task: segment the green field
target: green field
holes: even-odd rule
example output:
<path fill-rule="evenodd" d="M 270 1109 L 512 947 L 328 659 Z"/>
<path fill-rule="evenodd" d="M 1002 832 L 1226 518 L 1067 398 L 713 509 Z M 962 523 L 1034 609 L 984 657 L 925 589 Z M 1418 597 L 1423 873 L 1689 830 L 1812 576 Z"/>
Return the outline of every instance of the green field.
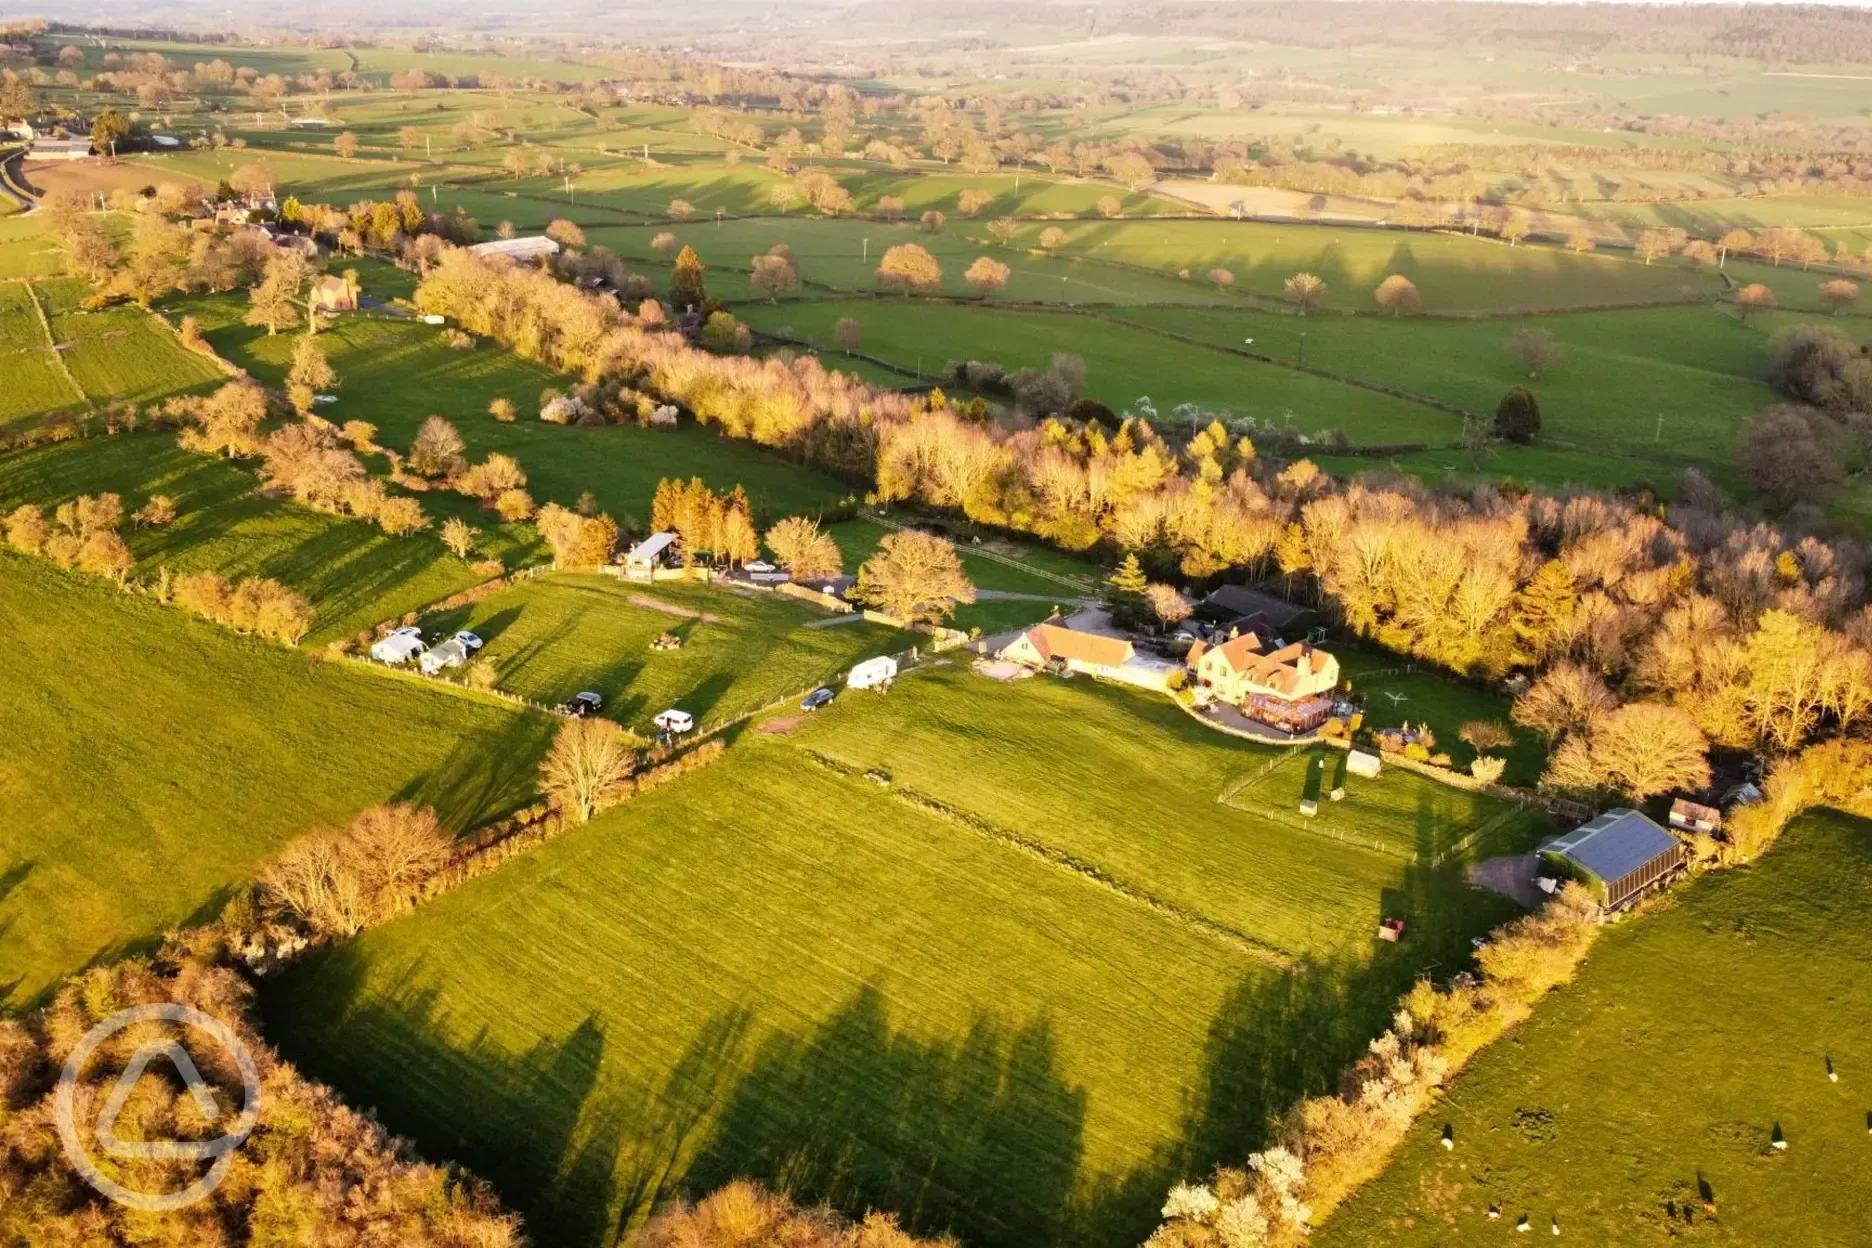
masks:
<path fill-rule="evenodd" d="M 268 994 L 269 1030 L 293 1061 L 381 1111 L 391 1127 L 465 1160 L 528 1214 L 531 1233 L 558 1244 L 597 1243 L 654 1200 L 743 1173 L 786 1183 L 802 1198 L 895 1209 L 920 1228 L 953 1227 L 974 1245 L 1135 1243 L 1149 1232 L 1168 1181 L 1254 1145 L 1265 1113 L 1304 1089 L 1323 1089 L 1378 1027 L 1419 966 L 1454 959 L 1512 908 L 1443 874 L 1297 832 L 1215 802 L 1224 782 L 1268 753 L 1201 727 L 1166 702 L 1079 681 L 995 685 L 954 666 L 903 679 L 888 697 L 851 693 L 785 736 L 746 732 L 722 763 L 636 801 L 399 922 L 295 969 Z M 1138 900 L 1154 896 L 1241 932 L 1240 945 Z M 1396 947 L 1372 939 L 1378 916 L 1408 914 L 1412 939 Z M 1010 832 L 1078 865 L 1014 849 Z M 1293 970 L 1268 965 L 1262 944 L 1290 953 Z M 813 761 L 874 770 L 888 787 Z M 1416 792 L 1417 778 L 1388 774 L 1379 785 Z"/>
<path fill-rule="evenodd" d="M 84 409 L 83 397 L 54 354 L 40 310 L 35 308 L 33 286 L 23 281 L 0 282 L 0 371 L 4 372 L 5 385 L 0 387 L 0 428 L 38 423 L 48 416 L 81 414 Z"/>
<path fill-rule="evenodd" d="M 1163 416 L 1182 403 L 1196 403 L 1207 411 L 1294 425 L 1310 435 L 1330 428 L 1343 430 L 1357 443 L 1447 442 L 1460 433 L 1460 417 L 1434 408 L 1259 361 L 1150 335 L 1094 316 L 899 300 L 799 303 L 736 309 L 752 325 L 825 345 L 827 366 L 837 368 L 839 357 L 830 346 L 835 322 L 848 315 L 859 321 L 863 338 L 860 350 L 934 377 L 947 360 L 988 360 L 1009 368 L 1046 368 L 1054 352 L 1078 354 L 1088 362 L 1087 393 L 1121 411 L 1146 396 Z"/>
<path fill-rule="evenodd" d="M 924 639 L 865 622 L 808 628 L 832 618 L 819 609 L 768 593 L 665 581 L 655 586 L 628 584 L 607 576 L 563 574 L 530 581 L 461 610 L 426 618 L 424 631 L 471 629 L 487 642 L 481 657 L 498 668 L 500 689 L 555 704 L 586 688 L 604 695 L 607 715 L 647 736 L 654 734 L 653 717 L 670 707 L 689 711 L 703 731 L 785 697 L 836 680 L 858 659 L 905 649 Z M 684 641 L 679 651 L 652 651 L 648 644 L 667 630 Z M 670 612 L 646 606 L 645 602 L 663 603 Z"/>
<path fill-rule="evenodd" d="M 49 508 L 83 494 L 118 493 L 129 515 L 158 493 L 173 499 L 179 518 L 161 529 L 124 528 L 140 577 L 152 581 L 165 569 L 174 574 L 212 570 L 235 580 L 254 575 L 275 579 L 306 596 L 318 611 L 309 643 L 343 639 L 469 587 L 483 578 L 444 548 L 434 530 L 393 538 L 369 524 L 328 515 L 263 495 L 252 472 L 218 459 L 181 451 L 168 433 L 145 433 L 59 443 L 0 459 L 0 506 L 8 510 L 25 502 Z M 478 554 L 517 563 L 532 557 L 538 545 L 529 527 L 499 525 L 487 514 L 451 507 L 471 516 L 483 534 Z M 425 501 L 431 514 L 441 513 L 446 494 Z"/>
<path fill-rule="evenodd" d="M 836 504 L 850 489 L 834 478 L 789 464 L 752 444 L 727 440 L 690 423 L 675 431 L 653 432 L 634 427 L 563 427 L 538 421 L 539 396 L 546 387 L 569 389 L 572 381 L 486 342 L 466 352 L 447 347 L 440 329 L 410 321 L 349 315 L 321 337 L 340 379 L 339 401 L 320 413 L 335 421 L 364 420 L 376 425 L 380 444 L 406 449 L 428 415 L 444 415 L 460 430 L 472 460 L 497 451 L 514 457 L 527 472 L 534 501 L 572 505 L 587 490 L 626 528 L 640 531 L 648 519 L 652 495 L 660 478 L 700 476 L 717 489 L 745 486 L 760 525 L 792 513 L 818 513 Z M 216 350 L 269 384 L 280 384 L 290 360 L 292 337 L 239 325 L 243 302 L 221 298 L 180 300 L 172 312 L 197 315 Z M 514 424 L 500 424 L 487 411 L 491 400 L 511 398 L 522 415 Z"/>
<path fill-rule="evenodd" d="M 242 639 L 176 611 L 59 572 L 46 563 L 0 554 L 0 688 L 6 689 L 7 730 L 0 734 L 0 799 L 8 813 L 0 845 L 0 1004 L 23 1008 L 82 966 L 149 947 L 169 927 L 211 915 L 228 889 L 250 876 L 258 861 L 297 835 L 342 820 L 371 803 L 401 798 L 435 806 L 449 828 L 466 829 L 527 799 L 551 721 L 490 700 L 450 694 Z"/>
<path fill-rule="evenodd" d="M 1872 1109 L 1866 1093 L 1872 989 L 1864 970 L 1872 951 L 1872 832 L 1864 821 L 1822 814 L 1801 820 L 1761 862 L 1682 885 L 1665 910 L 1617 926 L 1601 937 L 1575 982 L 1555 992 L 1514 1035 L 1482 1052 L 1416 1126 L 1390 1168 L 1312 1234 L 1320 1248 L 1375 1244 L 1448 1248 L 1506 1242 L 1515 1219 L 1526 1213 L 1544 1239 L 1554 1217 L 1569 1241 L 1624 1245 L 1780 1243 L 1845 1248 L 1872 1242 L 1872 1188 L 1865 1159 Z M 1454 1151 L 1438 1146 L 1445 1123 L 1454 1126 Z M 1790 1145 L 1784 1154 L 1770 1147 L 1777 1124 Z M 1501 1222 L 1485 1218 L 1491 1203 L 1502 1208 Z"/>

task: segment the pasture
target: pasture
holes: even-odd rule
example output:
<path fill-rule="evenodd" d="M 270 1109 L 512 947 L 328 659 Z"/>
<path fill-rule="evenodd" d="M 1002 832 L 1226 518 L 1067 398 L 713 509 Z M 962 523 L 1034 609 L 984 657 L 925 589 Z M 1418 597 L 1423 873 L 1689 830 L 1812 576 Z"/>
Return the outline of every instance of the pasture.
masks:
<path fill-rule="evenodd" d="M 935 379 L 948 359 L 996 361 L 1009 369 L 1047 367 L 1054 353 L 1078 354 L 1088 363 L 1086 393 L 1121 412 L 1146 396 L 1163 416 L 1182 403 L 1195 403 L 1207 411 L 1296 426 L 1309 435 L 1328 429 L 1342 429 L 1355 443 L 1448 442 L 1460 433 L 1461 419 L 1446 411 L 1264 362 L 1147 334 L 1093 315 L 901 300 L 808 302 L 737 308 L 735 312 L 753 326 L 824 346 L 827 366 L 837 368 L 839 357 L 831 346 L 834 326 L 844 316 L 858 320 L 862 337 L 860 350 Z"/>
<path fill-rule="evenodd" d="M 486 641 L 480 660 L 496 667 L 500 689 L 552 704 L 585 689 L 605 696 L 605 714 L 645 736 L 654 735 L 653 717 L 671 706 L 690 712 L 703 732 L 791 694 L 803 694 L 821 683 L 841 683 L 845 671 L 859 659 L 905 649 L 923 638 L 863 622 L 813 627 L 837 618 L 798 601 L 755 590 L 739 591 L 680 582 L 640 585 L 597 574 L 560 574 L 528 581 L 466 608 L 425 618 L 425 633 L 444 635 L 465 627 Z M 652 651 L 649 643 L 667 631 L 682 640 L 678 651 Z"/>
<path fill-rule="evenodd" d="M 745 1173 L 848 1208 L 891 1207 L 921 1229 L 950 1228 L 984 1246 L 1136 1242 L 1149 1233 L 1168 1181 L 1254 1146 L 1266 1111 L 1332 1083 L 1421 965 L 1463 957 L 1469 938 L 1504 918 L 1508 903 L 1395 859 L 1289 832 L 1214 802 L 1223 778 L 1262 752 L 1205 730 L 1168 704 L 1080 681 L 997 686 L 955 667 L 903 679 L 889 696 L 849 695 L 784 735 L 746 731 L 722 763 L 635 800 L 407 918 L 295 968 L 265 995 L 269 1034 L 301 1068 L 380 1110 L 390 1127 L 467 1162 L 528 1214 L 531 1233 L 558 1244 L 600 1244 L 659 1199 Z M 1373 940 L 1376 918 L 1405 910 L 1415 926 L 1403 946 Z"/>
<path fill-rule="evenodd" d="M 118 493 L 129 515 L 158 493 L 173 499 L 178 518 L 162 528 L 124 528 L 140 579 L 211 570 L 231 579 L 259 576 L 275 579 L 306 596 L 317 612 L 309 643 L 351 638 L 359 632 L 470 587 L 479 580 L 468 563 L 447 552 L 434 530 L 393 538 L 371 525 L 322 513 L 262 494 L 252 470 L 181 450 L 170 433 L 144 433 L 57 443 L 0 458 L 0 506 L 8 510 L 25 502 L 50 508 L 83 494 Z M 487 514 L 456 507 L 483 531 L 477 556 L 499 558 L 513 566 L 535 555 L 537 542 L 529 527 L 499 525 Z M 439 500 L 425 499 L 426 510 L 439 522 Z"/>
<path fill-rule="evenodd" d="M 673 431 L 651 431 L 631 426 L 589 428 L 546 424 L 536 419 L 543 389 L 570 387 L 571 380 L 487 342 L 465 352 L 447 346 L 441 329 L 410 321 L 348 314 L 321 336 L 341 383 L 338 402 L 320 412 L 335 421 L 364 420 L 377 426 L 380 444 L 406 449 L 428 415 L 442 415 L 457 426 L 474 461 L 497 451 L 514 457 L 526 471 L 534 501 L 572 505 L 588 490 L 626 529 L 642 531 L 660 478 L 700 476 L 717 490 L 745 486 L 760 525 L 788 514 L 821 512 L 845 497 L 850 488 L 831 477 L 792 465 L 749 443 L 728 440 L 692 423 Z M 216 350 L 270 385 L 280 385 L 290 361 L 292 338 L 239 324 L 245 301 L 223 297 L 181 299 L 170 308 L 175 313 L 197 315 Z M 514 401 L 521 418 L 513 424 L 498 423 L 488 411 L 492 399 L 505 397 Z"/>
<path fill-rule="evenodd" d="M 1825 813 L 1801 819 L 1757 864 L 1709 875 L 1680 887 L 1658 911 L 1607 930 L 1572 983 L 1555 991 L 1514 1036 L 1481 1052 L 1418 1123 L 1389 1167 L 1311 1235 L 1320 1248 L 1383 1244 L 1446 1248 L 1503 1243 L 1524 1213 L 1544 1239 L 1554 1218 L 1569 1241 L 1620 1245 L 1797 1243 L 1815 1248 L 1849 1248 L 1872 1240 L 1872 1192 L 1866 1158 L 1872 1047 L 1863 1021 L 1872 1014 L 1872 983 L 1863 972 L 1872 947 L 1872 836 L 1865 821 Z M 1770 1146 L 1777 1125 L 1789 1144 L 1784 1154 Z M 1454 1150 L 1439 1146 L 1445 1123 L 1453 1127 Z M 1500 1222 L 1485 1217 L 1491 1203 L 1501 1206 Z"/>
<path fill-rule="evenodd" d="M 214 914 L 229 887 L 250 877 L 258 861 L 297 835 L 345 820 L 364 806 L 395 799 L 433 804 L 449 828 L 466 829 L 527 801 L 552 721 L 485 698 L 446 693 L 247 640 L 173 610 L 12 554 L 0 556 L 0 688 L 6 689 L 7 731 L 0 733 L 0 797 L 9 816 L 0 828 L 0 1005 L 21 1009 L 80 967 L 151 947 L 166 929 Z"/>
<path fill-rule="evenodd" d="M 84 409 L 84 397 L 56 354 L 32 284 L 24 281 L 0 282 L 0 355 L 6 383 L 0 390 L 0 429 L 38 422 L 49 416 L 81 414 Z"/>

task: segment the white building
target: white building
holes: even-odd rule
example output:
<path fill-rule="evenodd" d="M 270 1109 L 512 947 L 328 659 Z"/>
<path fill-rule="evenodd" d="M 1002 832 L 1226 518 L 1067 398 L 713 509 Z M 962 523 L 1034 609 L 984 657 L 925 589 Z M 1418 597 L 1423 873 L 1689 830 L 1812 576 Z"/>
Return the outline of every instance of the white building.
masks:
<path fill-rule="evenodd" d="M 557 255 L 561 249 L 557 242 L 542 235 L 509 239 L 500 239 L 470 246 L 469 250 L 477 255 L 505 257 L 517 261 L 528 261 L 539 257 Z"/>
<path fill-rule="evenodd" d="M 88 158 L 92 153 L 92 141 L 88 138 L 35 138 L 29 154 L 30 159 L 37 161 L 60 160 L 75 160 Z"/>

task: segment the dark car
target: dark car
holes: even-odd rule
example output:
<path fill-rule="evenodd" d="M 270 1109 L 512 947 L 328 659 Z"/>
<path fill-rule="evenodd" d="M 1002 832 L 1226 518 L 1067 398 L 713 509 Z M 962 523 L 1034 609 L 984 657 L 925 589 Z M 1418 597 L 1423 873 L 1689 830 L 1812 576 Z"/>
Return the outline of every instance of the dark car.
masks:
<path fill-rule="evenodd" d="M 560 713 L 576 718 L 583 718 L 599 711 L 603 705 L 602 696 L 594 692 L 582 691 L 557 708 Z"/>
<path fill-rule="evenodd" d="M 815 711 L 829 704 L 835 698 L 835 691 L 828 687 L 821 687 L 807 696 L 801 704 L 801 709 L 808 712 Z"/>

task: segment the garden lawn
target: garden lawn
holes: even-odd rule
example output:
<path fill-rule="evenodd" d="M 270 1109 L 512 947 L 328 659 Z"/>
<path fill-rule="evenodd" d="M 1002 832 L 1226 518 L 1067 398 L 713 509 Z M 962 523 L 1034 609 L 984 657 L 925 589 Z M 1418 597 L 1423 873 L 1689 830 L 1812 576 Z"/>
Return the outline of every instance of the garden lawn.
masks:
<path fill-rule="evenodd" d="M 514 457 L 527 473 L 534 502 L 573 505 L 587 491 L 628 530 L 642 532 L 659 479 L 699 476 L 719 490 L 745 486 L 761 526 L 790 513 L 821 513 L 848 493 L 848 487 L 832 477 L 793 465 L 750 443 L 728 440 L 692 423 L 673 431 L 651 431 L 632 426 L 587 428 L 550 425 L 536 419 L 543 389 L 568 389 L 574 382 L 487 342 L 464 352 L 447 346 L 441 329 L 410 321 L 347 314 L 321 336 L 341 382 L 336 403 L 320 412 L 333 421 L 365 420 L 377 426 L 380 444 L 406 450 L 429 415 L 442 415 L 457 426 L 474 461 L 496 451 Z M 279 385 L 290 362 L 292 338 L 241 325 L 242 301 L 217 298 L 180 301 L 174 312 L 198 315 L 216 349 L 269 384 Z M 511 398 L 521 414 L 517 423 L 501 424 L 488 413 L 494 398 Z"/>
<path fill-rule="evenodd" d="M 1471 721 L 1490 721 L 1509 729 L 1514 743 L 1504 750 L 1494 750 L 1506 760 L 1502 783 L 1533 787 L 1545 766 L 1545 751 L 1538 735 L 1516 726 L 1510 718 L 1511 702 L 1508 697 L 1441 675 L 1433 665 L 1355 643 L 1336 640 L 1327 643 L 1341 662 L 1341 678 L 1353 691 L 1367 697 L 1366 725 L 1375 729 L 1428 726 L 1436 736 L 1435 752 L 1449 753 L 1456 768 L 1466 771 L 1477 752 L 1459 738 L 1461 727 Z"/>
<path fill-rule="evenodd" d="M 309 643 L 343 639 L 457 593 L 484 578 L 444 548 L 434 529 L 403 537 L 389 537 L 373 525 L 321 513 L 260 493 L 253 471 L 219 459 L 183 452 L 168 433 L 143 433 L 60 443 L 0 458 L 0 509 L 29 503 L 50 509 L 81 494 L 118 493 L 128 517 L 157 493 L 175 501 L 179 517 L 166 527 L 145 529 L 126 523 L 123 530 L 143 580 L 155 580 L 163 573 L 217 572 L 233 581 L 254 575 L 277 580 L 309 598 L 317 612 Z M 533 556 L 537 543 L 528 527 L 494 525 L 486 513 L 464 513 L 483 530 L 479 554 L 519 563 Z M 424 501 L 433 516 L 450 495 Z"/>
<path fill-rule="evenodd" d="M 254 641 L 24 557 L 0 554 L 0 677 L 9 719 L 0 746 L 0 930 L 0 1005 L 23 1008 L 80 967 L 147 947 L 185 919 L 212 915 L 226 891 L 288 840 L 322 825 L 339 824 L 367 805 L 398 798 L 433 805 L 451 829 L 467 828 L 515 807 L 533 791 L 534 763 L 549 736 L 551 720 L 470 695 L 445 693 L 341 664 L 310 664 L 303 655 Z"/>
<path fill-rule="evenodd" d="M 1872 1170 L 1866 1163 L 1872 1041 L 1864 1022 L 1872 1013 L 1872 826 L 1823 813 L 1798 821 L 1760 862 L 1681 885 L 1666 906 L 1607 930 L 1572 983 L 1556 991 L 1513 1036 L 1482 1052 L 1414 1128 L 1389 1167 L 1312 1235 L 1318 1248 L 1496 1245 L 1524 1213 L 1544 1239 L 1554 1218 L 1569 1241 L 1622 1246 L 1799 1244 L 1804 1248 L 1852 1248 L 1872 1241 Z M 1439 1147 L 1445 1123 L 1453 1126 L 1454 1151 Z M 1784 1153 L 1770 1147 L 1777 1124 L 1789 1144 Z M 1484 1217 L 1491 1203 L 1502 1207 L 1501 1222 Z"/>
<path fill-rule="evenodd" d="M 647 736 L 654 734 L 653 717 L 672 706 L 690 712 L 703 731 L 792 694 L 803 694 L 826 682 L 842 683 L 844 672 L 859 659 L 904 649 L 928 639 L 863 622 L 807 627 L 836 617 L 798 601 L 755 590 L 739 591 L 680 582 L 640 585 L 597 574 L 564 574 L 528 581 L 469 607 L 425 619 L 425 632 L 442 637 L 464 627 L 484 638 L 483 660 L 497 667 L 499 688 L 554 705 L 584 689 L 605 697 L 605 714 Z M 649 644 L 666 631 L 683 640 L 679 650 L 655 651 Z"/>
<path fill-rule="evenodd" d="M 301 1068 L 379 1110 L 388 1126 L 487 1175 L 544 1243 L 601 1245 L 659 1200 L 750 1175 L 851 1211 L 890 1208 L 919 1230 L 952 1230 L 981 1248 L 1137 1243 L 1152 1229 L 1168 1183 L 1256 1145 L 1266 1113 L 1303 1091 L 1324 1089 L 1378 1028 L 1421 964 L 1461 958 L 1469 937 L 1503 917 L 1501 900 L 1420 876 L 1396 861 L 1310 837 L 1265 834 L 1212 800 L 1223 766 L 1201 749 L 1126 694 L 1060 685 L 1002 689 L 956 668 L 905 677 L 888 696 L 849 693 L 786 737 L 748 731 L 718 764 L 650 793 L 402 920 L 298 966 L 265 994 L 268 1033 Z M 1296 944 L 1323 927 L 1364 936 L 1289 972 L 1076 871 L 932 811 L 904 789 L 942 786 L 971 812 L 1034 836 L 1078 837 L 1081 819 L 1164 860 L 1197 854 L 1237 916 L 1266 905 L 1288 917 Z M 1369 931 L 1397 893 L 1421 898 L 1422 942 L 1379 945 Z M 882 767 L 890 785 L 814 764 L 810 749 Z M 1114 762 L 1149 771 L 1114 776 Z"/>
<path fill-rule="evenodd" d="M 737 313 L 758 329 L 778 329 L 825 346 L 828 367 L 838 368 L 838 357 L 831 349 L 833 326 L 844 316 L 860 322 L 863 351 L 936 378 L 947 360 L 993 360 L 1009 369 L 1046 367 L 1054 353 L 1078 354 L 1088 363 L 1086 393 L 1120 411 L 1146 396 L 1165 417 L 1178 405 L 1192 401 L 1208 411 L 1297 426 L 1308 434 L 1337 428 L 1362 445 L 1453 441 L 1460 431 L 1460 417 L 1436 408 L 1194 344 L 1182 343 L 1089 315 L 893 299 L 888 300 L 807 302 L 739 308 Z"/>

